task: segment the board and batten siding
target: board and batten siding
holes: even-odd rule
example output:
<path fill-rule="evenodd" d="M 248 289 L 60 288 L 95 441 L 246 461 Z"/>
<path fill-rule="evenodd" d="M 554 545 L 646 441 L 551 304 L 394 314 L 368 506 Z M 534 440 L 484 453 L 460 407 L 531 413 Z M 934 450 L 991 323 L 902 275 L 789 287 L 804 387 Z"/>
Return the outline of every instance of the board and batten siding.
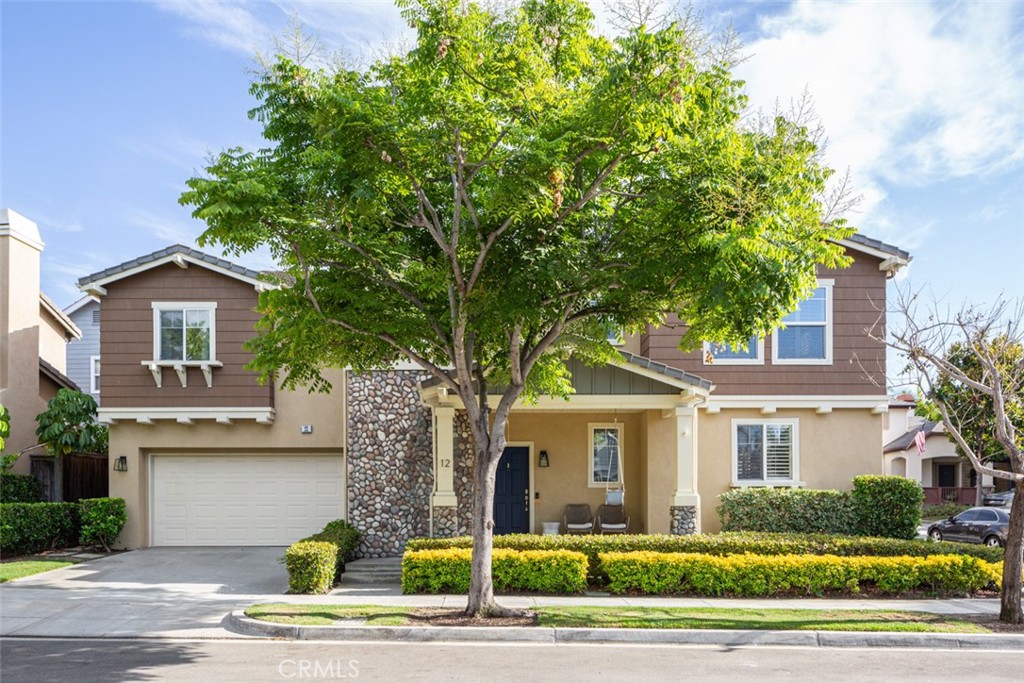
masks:
<path fill-rule="evenodd" d="M 832 363 L 827 365 L 772 365 L 773 334 L 764 339 L 764 365 L 704 365 L 701 350 L 682 352 L 678 347 L 681 331 L 677 317 L 670 316 L 666 325 L 656 328 L 651 326 L 641 338 L 641 355 L 710 380 L 716 385 L 714 395 L 885 395 L 886 358 L 884 345 L 869 338 L 867 331 L 882 316 L 883 325 L 876 332 L 884 337 L 884 313 L 886 297 L 886 274 L 879 269 L 880 259 L 854 252 L 852 265 L 845 269 L 818 268 L 818 278 L 833 280 L 833 352 Z"/>
<path fill-rule="evenodd" d="M 84 305 L 69 316 L 82 332 L 82 338 L 78 340 L 71 340 L 66 346 L 67 375 L 85 393 L 89 393 L 91 385 L 91 358 L 100 355 L 100 324 L 94 322 L 94 312 L 99 311 L 100 306 L 98 302 L 93 301 Z M 93 392 L 92 396 L 99 404 L 101 395 Z"/>
<path fill-rule="evenodd" d="M 168 263 L 108 284 L 102 307 L 103 332 L 101 342 L 103 405 L 108 408 L 151 407 L 167 408 L 264 407 L 273 407 L 273 383 L 260 386 L 256 372 L 244 368 L 254 356 L 244 349 L 244 343 L 256 335 L 258 293 L 252 285 L 196 265 L 183 269 Z M 162 369 L 162 387 L 158 388 L 151 373 L 141 362 L 154 359 L 154 323 L 153 302 L 215 302 L 216 349 L 214 358 L 224 366 L 213 370 L 213 387 L 208 387 L 200 368 L 187 368 L 187 387 L 182 387 L 174 370 L 168 366 Z"/>

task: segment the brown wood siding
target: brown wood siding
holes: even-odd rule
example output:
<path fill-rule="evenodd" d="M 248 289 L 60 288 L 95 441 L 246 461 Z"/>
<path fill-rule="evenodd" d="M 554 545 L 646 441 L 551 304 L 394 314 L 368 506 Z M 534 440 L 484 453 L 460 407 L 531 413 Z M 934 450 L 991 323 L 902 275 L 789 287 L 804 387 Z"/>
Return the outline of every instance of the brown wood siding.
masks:
<path fill-rule="evenodd" d="M 103 313 L 101 343 L 103 407 L 269 407 L 273 405 L 272 385 L 259 386 L 257 373 L 244 369 L 253 356 L 242 345 L 255 335 L 254 326 L 259 317 L 255 311 L 259 298 L 253 286 L 195 265 L 184 270 L 170 263 L 109 284 L 102 303 Z M 223 363 L 223 367 L 213 369 L 213 387 L 208 387 L 200 368 L 187 369 L 187 387 L 181 387 L 177 374 L 169 367 L 163 369 L 162 388 L 156 388 L 152 374 L 141 362 L 153 359 L 153 301 L 160 302 L 216 302 L 215 322 L 216 336 L 215 359 Z"/>
<path fill-rule="evenodd" d="M 703 365 L 701 350 L 685 353 L 677 349 L 681 330 L 669 326 L 649 327 L 641 340 L 641 355 L 711 380 L 716 386 L 715 395 L 884 395 L 886 391 L 885 346 L 870 339 L 866 332 L 884 312 L 886 289 L 885 272 L 878 269 L 880 260 L 860 253 L 851 253 L 855 260 L 849 268 L 839 270 L 819 268 L 818 277 L 833 280 L 833 359 L 831 365 L 771 365 L 773 334 L 764 341 L 764 365 Z M 678 319 L 672 316 L 668 322 L 677 323 Z"/>

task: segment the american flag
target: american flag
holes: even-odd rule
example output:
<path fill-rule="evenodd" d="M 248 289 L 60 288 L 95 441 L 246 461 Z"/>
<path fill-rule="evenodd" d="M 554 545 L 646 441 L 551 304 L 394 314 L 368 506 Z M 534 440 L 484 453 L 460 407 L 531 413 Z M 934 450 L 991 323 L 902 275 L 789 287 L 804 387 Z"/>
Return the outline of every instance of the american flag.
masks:
<path fill-rule="evenodd" d="M 914 438 L 914 442 L 916 446 L 918 454 L 923 454 L 926 449 L 926 437 L 923 428 L 916 433 Z"/>

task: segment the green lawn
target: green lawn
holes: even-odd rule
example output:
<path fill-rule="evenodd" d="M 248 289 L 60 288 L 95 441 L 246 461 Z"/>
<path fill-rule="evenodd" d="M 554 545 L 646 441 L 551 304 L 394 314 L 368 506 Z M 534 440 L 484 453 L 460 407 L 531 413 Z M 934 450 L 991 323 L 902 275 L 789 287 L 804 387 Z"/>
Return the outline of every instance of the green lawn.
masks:
<path fill-rule="evenodd" d="M 851 631 L 988 633 L 989 629 L 966 621 L 927 613 L 871 610 L 749 609 L 715 608 L 699 608 L 589 607 L 541 607 L 534 610 L 539 616 L 539 626 L 556 627 L 699 629 L 806 630 Z M 419 608 L 370 606 L 263 604 L 247 608 L 246 614 L 255 619 L 287 624 L 314 625 L 331 625 L 343 620 L 365 620 L 365 625 L 406 625 L 422 621 Z"/>
<path fill-rule="evenodd" d="M 0 563 L 0 583 L 6 582 L 16 579 L 72 565 L 75 562 L 63 560 L 25 560 Z"/>

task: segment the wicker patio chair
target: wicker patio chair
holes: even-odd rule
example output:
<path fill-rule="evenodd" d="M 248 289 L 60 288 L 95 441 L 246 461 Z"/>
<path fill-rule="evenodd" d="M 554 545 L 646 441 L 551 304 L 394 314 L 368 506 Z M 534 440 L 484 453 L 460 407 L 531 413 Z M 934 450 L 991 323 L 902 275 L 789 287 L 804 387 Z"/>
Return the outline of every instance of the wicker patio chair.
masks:
<path fill-rule="evenodd" d="M 594 517 L 589 504 L 567 504 L 563 516 L 563 524 L 566 534 L 588 534 L 593 533 L 594 523 Z"/>
<path fill-rule="evenodd" d="M 601 505 L 598 509 L 595 527 L 601 534 L 626 533 L 629 527 L 630 518 L 622 505 Z"/>

